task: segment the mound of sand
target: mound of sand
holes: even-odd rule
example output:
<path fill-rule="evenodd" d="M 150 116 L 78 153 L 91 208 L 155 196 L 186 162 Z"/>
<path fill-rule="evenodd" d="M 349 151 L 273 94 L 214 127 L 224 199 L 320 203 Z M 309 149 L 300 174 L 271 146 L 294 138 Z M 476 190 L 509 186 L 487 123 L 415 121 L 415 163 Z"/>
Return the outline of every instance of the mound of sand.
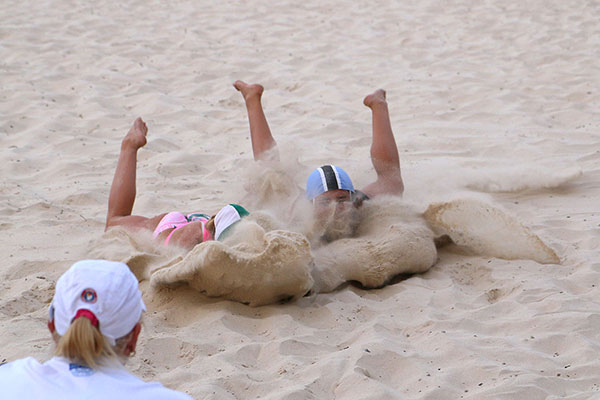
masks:
<path fill-rule="evenodd" d="M 447 235 L 453 244 L 452 249 L 472 255 L 505 259 L 527 259 L 543 263 L 560 263 L 559 257 L 537 235 L 500 209 L 475 199 L 459 199 L 430 205 L 423 215 L 400 198 L 384 197 L 365 202 L 358 212 L 359 224 L 355 237 L 339 239 L 329 243 L 323 243 L 314 239 L 315 232 L 304 229 L 312 225 L 312 214 L 296 202 L 296 213 L 282 221 L 271 212 L 255 211 L 237 226 L 232 235 L 223 242 L 212 241 L 200 244 L 188 253 L 176 248 L 159 247 L 147 234 L 132 233 L 119 229 L 111 229 L 99 240 L 91 244 L 90 256 L 126 262 L 140 280 L 150 280 L 153 288 L 170 287 L 186 284 L 208 297 L 217 297 L 257 306 L 300 297 L 311 291 L 315 293 L 330 292 L 347 282 L 356 282 L 367 288 L 381 288 L 399 275 L 422 273 L 430 269 L 437 261 L 436 237 Z M 281 181 L 281 175 L 275 173 L 265 175 L 265 182 Z M 272 202 L 278 206 L 275 211 L 292 207 L 281 202 Z M 301 232 L 294 232 L 293 225 Z M 271 184 L 259 186 L 269 188 Z"/>
<path fill-rule="evenodd" d="M 223 243 L 216 241 L 206 242 L 197 246 L 180 261 L 175 264 L 159 270 L 152 275 L 151 282 L 153 286 L 172 285 L 185 283 L 202 293 L 212 297 L 221 297 L 255 306 L 286 300 L 306 294 L 313 285 L 309 267 L 311 259 L 309 244 L 305 237 L 297 233 L 278 230 L 266 232 L 256 224 L 252 224 L 255 231 L 253 236 L 260 239 L 260 245 L 255 241 L 250 245 L 243 243 L 230 247 Z"/>
<path fill-rule="evenodd" d="M 267 232 L 254 221 L 243 221 L 225 243 L 214 241 L 199 244 L 187 254 L 176 248 L 158 246 L 146 235 L 128 232 L 118 228 L 107 231 L 102 238 L 92 243 L 90 257 L 117 260 L 127 263 L 140 281 L 149 279 L 153 288 L 170 287 L 186 284 L 205 295 L 232 300 L 253 306 L 263 305 L 304 295 L 311 289 L 313 283 L 310 271 L 311 254 L 308 242 L 303 235 L 289 231 L 274 230 Z M 266 217 L 261 221 L 269 221 Z"/>
<path fill-rule="evenodd" d="M 434 234 L 413 209 L 402 203 L 402 199 L 392 198 L 370 200 L 364 203 L 361 212 L 361 222 L 356 238 L 340 239 L 313 250 L 315 267 L 313 274 L 318 292 L 331 291 L 344 282 L 355 281 L 366 287 L 379 287 L 384 285 L 397 275 L 426 272 L 437 261 L 437 253 L 434 243 Z"/>
<path fill-rule="evenodd" d="M 448 235 L 459 251 L 473 255 L 506 259 L 528 259 L 543 263 L 559 263 L 559 258 L 539 237 L 500 209 L 474 199 L 462 199 L 432 204 L 422 216 L 400 198 L 384 197 L 365 202 L 359 212 L 360 223 L 356 237 L 340 239 L 326 244 L 313 243 L 312 249 L 307 237 L 311 232 L 297 232 L 281 229 L 291 221 L 280 221 L 270 212 L 256 211 L 238 225 L 231 236 L 223 242 L 212 241 L 200 244 L 187 254 L 180 249 L 158 246 L 148 235 L 128 232 L 121 229 L 111 229 L 99 240 L 91 243 L 90 256 L 126 262 L 140 280 L 150 280 L 153 288 L 170 287 L 186 284 L 206 296 L 217 297 L 257 306 L 300 297 L 310 291 L 314 293 L 333 291 L 345 282 L 357 282 L 367 288 L 377 288 L 385 285 L 399 275 L 425 272 L 435 264 L 438 256 L 435 243 L 436 236 Z M 312 225 L 306 221 L 297 225 L 299 229 Z M 274 174 L 267 174 L 267 180 L 272 181 Z"/>
<path fill-rule="evenodd" d="M 500 258 L 508 260 L 517 259 L 529 259 L 545 264 L 557 264 L 561 262 L 555 252 L 542 242 L 540 238 L 516 220 L 497 208 L 477 200 L 471 199 L 460 199 L 447 202 L 430 205 L 424 214 L 426 220 L 438 235 L 448 235 L 455 244 L 472 254 Z"/>

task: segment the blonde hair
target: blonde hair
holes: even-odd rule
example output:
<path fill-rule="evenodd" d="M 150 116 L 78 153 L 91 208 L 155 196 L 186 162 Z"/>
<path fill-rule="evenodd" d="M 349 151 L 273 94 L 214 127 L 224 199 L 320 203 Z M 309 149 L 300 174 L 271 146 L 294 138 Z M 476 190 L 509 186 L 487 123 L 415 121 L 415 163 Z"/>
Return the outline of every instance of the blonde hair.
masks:
<path fill-rule="evenodd" d="M 213 236 L 215 235 L 215 219 L 216 215 L 213 215 L 206 223 L 205 228 L 210 231 Z"/>
<path fill-rule="evenodd" d="M 87 318 L 77 318 L 71 324 L 64 336 L 58 338 L 56 351 L 56 355 L 81 362 L 85 365 L 91 368 L 98 367 L 106 361 L 112 359 L 117 359 L 117 353 L 123 350 L 131 334 L 117 340 L 116 345 L 113 347 L 97 328 L 92 325 L 91 321 Z"/>

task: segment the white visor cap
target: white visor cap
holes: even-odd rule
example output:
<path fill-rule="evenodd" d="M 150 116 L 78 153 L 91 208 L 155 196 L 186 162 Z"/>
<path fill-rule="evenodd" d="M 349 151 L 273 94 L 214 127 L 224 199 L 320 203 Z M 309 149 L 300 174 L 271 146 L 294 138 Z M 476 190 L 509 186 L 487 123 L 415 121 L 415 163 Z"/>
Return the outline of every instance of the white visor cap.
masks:
<path fill-rule="evenodd" d="M 57 280 L 55 294 L 50 307 L 50 320 L 53 320 L 57 333 L 62 336 L 67 332 L 78 310 L 85 309 L 91 311 L 99 321 L 99 330 L 108 340 L 111 345 L 116 345 L 116 340 L 129 334 L 141 317 L 146 308 L 138 287 L 138 280 L 125 263 L 102 260 L 83 260 L 75 263 Z"/>
<path fill-rule="evenodd" d="M 250 213 L 243 207 L 239 205 L 235 204 L 229 204 L 221 209 L 215 216 L 215 240 L 219 240 L 223 239 L 235 224 Z"/>

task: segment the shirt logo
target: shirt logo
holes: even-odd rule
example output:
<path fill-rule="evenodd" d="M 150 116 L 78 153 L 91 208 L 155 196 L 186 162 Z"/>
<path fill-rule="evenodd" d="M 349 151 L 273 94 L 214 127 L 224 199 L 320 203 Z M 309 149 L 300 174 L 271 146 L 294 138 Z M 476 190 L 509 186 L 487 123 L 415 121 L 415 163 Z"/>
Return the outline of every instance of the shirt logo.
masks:
<path fill-rule="evenodd" d="M 69 365 L 69 369 L 73 376 L 78 377 L 86 377 L 90 376 L 94 374 L 94 370 L 86 366 L 78 364 L 70 363 Z"/>
<path fill-rule="evenodd" d="M 87 303 L 95 303 L 97 299 L 97 295 L 95 290 L 90 288 L 86 288 L 88 289 L 84 289 L 81 295 L 82 302 L 83 301 Z"/>

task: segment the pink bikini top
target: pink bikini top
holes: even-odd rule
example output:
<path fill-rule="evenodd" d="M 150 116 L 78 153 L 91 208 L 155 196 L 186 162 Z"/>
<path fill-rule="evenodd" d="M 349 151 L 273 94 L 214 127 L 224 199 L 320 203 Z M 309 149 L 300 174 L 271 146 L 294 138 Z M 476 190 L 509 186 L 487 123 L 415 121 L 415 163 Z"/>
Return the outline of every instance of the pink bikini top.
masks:
<path fill-rule="evenodd" d="M 176 211 L 174 212 L 170 212 L 163 217 L 153 232 L 153 238 L 155 239 L 164 231 L 168 229 L 173 229 L 166 238 L 164 244 L 168 245 L 170 239 L 174 232 L 183 227 L 193 222 L 201 221 L 203 232 L 203 241 L 213 240 L 213 235 L 207 230 L 205 225 L 210 218 L 208 215 L 200 213 L 194 213 L 186 215 Z"/>

